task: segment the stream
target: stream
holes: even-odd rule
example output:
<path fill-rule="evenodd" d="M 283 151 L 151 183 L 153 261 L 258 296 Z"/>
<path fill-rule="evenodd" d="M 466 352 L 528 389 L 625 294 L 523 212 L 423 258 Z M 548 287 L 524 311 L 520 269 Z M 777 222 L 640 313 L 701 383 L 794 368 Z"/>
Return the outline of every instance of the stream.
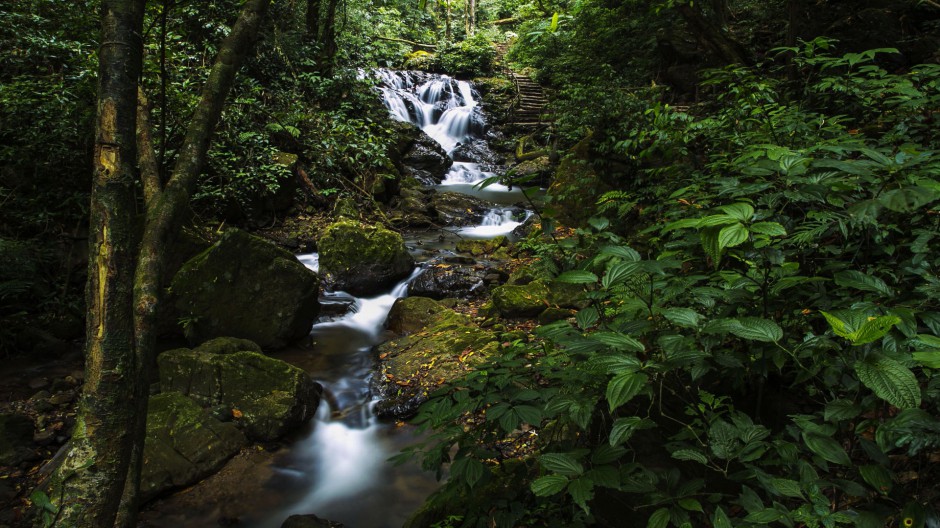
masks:
<path fill-rule="evenodd" d="M 340 291 L 321 294 L 325 314 L 311 330 L 310 342 L 276 354 L 278 358 L 305 369 L 325 390 L 315 419 L 285 447 L 273 453 L 261 450 L 235 459 L 218 474 L 189 489 L 160 501 L 142 516 L 142 526 L 198 527 L 219 525 L 278 528 L 288 515 L 309 513 L 356 528 L 398 528 L 439 485 L 431 473 L 422 471 L 415 462 L 396 466 L 386 460 L 416 441 L 414 427 L 377 419 L 372 410 L 375 403 L 368 384 L 375 366 L 372 348 L 384 340 L 384 322 L 395 300 L 407 295 L 408 284 L 424 270 L 420 264 L 411 275 L 388 292 L 361 299 Z M 450 154 L 463 142 L 483 140 L 484 122 L 478 96 L 469 83 L 444 76 L 378 69 L 382 98 L 394 118 L 418 125 Z M 481 190 L 474 184 L 493 175 L 478 163 L 457 160 L 436 189 L 469 194 L 494 204 L 478 225 L 452 229 L 451 237 L 486 238 L 510 234 L 520 223 L 517 204 L 525 199 L 521 192 L 496 184 Z M 426 233 L 406 234 L 406 243 L 419 260 L 427 258 Z M 305 266 L 318 271 L 317 254 L 297 255 Z"/>

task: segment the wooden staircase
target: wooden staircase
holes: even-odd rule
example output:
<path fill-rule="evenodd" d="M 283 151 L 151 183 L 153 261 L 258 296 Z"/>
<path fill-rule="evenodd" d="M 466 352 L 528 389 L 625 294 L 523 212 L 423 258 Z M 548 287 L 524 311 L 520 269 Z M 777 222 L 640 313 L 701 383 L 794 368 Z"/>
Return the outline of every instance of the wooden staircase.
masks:
<path fill-rule="evenodd" d="M 516 92 L 516 97 L 511 107 L 507 126 L 528 129 L 533 129 L 548 125 L 552 124 L 551 113 L 547 110 L 548 100 L 540 85 L 529 77 L 512 71 L 506 64 L 504 58 L 508 48 L 508 44 L 499 42 L 496 46 L 499 63 L 504 64 L 505 73 L 513 82 Z"/>

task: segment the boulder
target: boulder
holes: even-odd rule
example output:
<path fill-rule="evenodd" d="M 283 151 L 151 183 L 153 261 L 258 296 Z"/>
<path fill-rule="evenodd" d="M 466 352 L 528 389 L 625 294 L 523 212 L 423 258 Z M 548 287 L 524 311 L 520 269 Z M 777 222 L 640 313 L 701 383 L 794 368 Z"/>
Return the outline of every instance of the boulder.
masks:
<path fill-rule="evenodd" d="M 605 183 L 592 165 L 591 143 L 593 138 L 588 136 L 576 145 L 562 161 L 556 171 L 547 193 L 551 198 L 553 207 L 557 212 L 557 218 L 565 224 L 573 227 L 585 225 L 588 218 L 595 214 L 597 200 L 606 192 L 612 189 Z"/>
<path fill-rule="evenodd" d="M 537 158 L 521 162 L 510 169 L 506 178 L 509 182 L 514 182 L 518 181 L 529 186 L 535 185 L 546 186 L 554 170 L 554 168 L 549 156 L 545 155 Z"/>
<path fill-rule="evenodd" d="M 389 157 L 393 162 L 410 168 L 415 176 L 425 184 L 440 183 L 453 162 L 441 145 L 414 124 L 392 121 L 390 125 L 396 133 L 396 138 L 389 150 Z"/>
<path fill-rule="evenodd" d="M 220 422 L 211 417 L 193 401 L 178 392 L 169 392 L 152 396 L 149 401 L 140 491 L 143 501 L 147 501 L 169 490 L 192 484 L 220 469 L 226 461 L 247 444 L 247 440 L 234 424 Z"/>
<path fill-rule="evenodd" d="M 501 165 L 503 160 L 492 151 L 484 140 L 476 139 L 474 140 L 469 140 L 456 146 L 451 153 L 454 161 L 461 162 L 471 162 L 480 164 L 482 170 L 489 171 L 494 171 Z"/>
<path fill-rule="evenodd" d="M 410 295 L 432 298 L 438 300 L 449 298 L 469 298 L 481 295 L 487 291 L 486 284 L 490 271 L 483 266 L 453 264 L 444 262 L 429 265 L 409 286 Z"/>
<path fill-rule="evenodd" d="M 318 314 L 319 277 L 288 252 L 264 240 L 237 229 L 230 229 L 223 234 L 219 241 L 183 265 L 172 281 L 171 288 L 187 339 L 197 344 L 218 336 L 233 336 L 252 340 L 265 349 L 279 348 L 307 335 Z"/>
<path fill-rule="evenodd" d="M 415 266 L 413 257 L 408 253 L 401 235 L 389 230 L 380 224 L 372 225 L 350 220 L 341 220 L 326 228 L 319 242 L 320 265 L 333 287 L 356 295 L 375 293 L 393 285 L 410 274 Z"/>
<path fill-rule="evenodd" d="M 517 317 L 535 317 L 549 306 L 549 288 L 543 280 L 535 280 L 525 285 L 505 285 L 497 287 L 492 290 L 492 301 L 497 311 L 504 317 L 512 318 Z"/>
<path fill-rule="evenodd" d="M 34 427 L 33 420 L 27 416 L 18 414 L 0 414 L 0 466 L 15 466 L 30 458 L 33 441 Z"/>
<path fill-rule="evenodd" d="M 460 192 L 434 192 L 430 197 L 430 206 L 436 216 L 438 225 L 472 225 L 479 224 L 491 206 L 487 202 Z"/>
<path fill-rule="evenodd" d="M 377 346 L 380 362 L 379 371 L 373 379 L 373 389 L 384 397 L 375 408 L 380 417 L 406 418 L 413 415 L 432 389 L 443 382 L 454 379 L 472 370 L 473 366 L 494 353 L 498 347 L 495 334 L 474 326 L 469 316 L 458 313 L 434 301 L 418 297 L 410 297 L 397 300 L 389 315 L 389 328 L 405 334 Z"/>
<path fill-rule="evenodd" d="M 486 255 L 490 255 L 494 253 L 499 249 L 507 245 L 507 241 L 505 236 L 498 236 L 491 239 L 464 239 L 459 241 L 456 245 L 456 251 L 463 253 L 467 253 L 477 257 Z"/>
<path fill-rule="evenodd" d="M 281 528 L 342 528 L 345 526 L 340 523 L 320 518 L 312 514 L 306 515 L 293 515 L 289 517 L 282 523 Z"/>
<path fill-rule="evenodd" d="M 176 391 L 188 396 L 202 406 L 220 408 L 226 418 L 233 418 L 238 425 L 242 426 L 250 438 L 262 441 L 278 439 L 307 421 L 315 414 L 322 388 L 302 370 L 283 361 L 265 356 L 254 350 L 233 350 L 232 341 L 222 345 L 217 341 L 210 341 L 207 346 L 194 349 L 178 349 L 165 352 L 158 356 L 160 387 L 163 392 Z"/>

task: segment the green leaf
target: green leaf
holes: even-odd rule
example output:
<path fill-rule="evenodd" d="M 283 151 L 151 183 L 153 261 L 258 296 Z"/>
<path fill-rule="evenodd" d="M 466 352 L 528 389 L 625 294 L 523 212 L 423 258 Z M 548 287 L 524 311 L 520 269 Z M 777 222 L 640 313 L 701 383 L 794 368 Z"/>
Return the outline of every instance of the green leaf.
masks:
<path fill-rule="evenodd" d="M 702 453 L 696 450 L 690 449 L 680 449 L 671 453 L 672 458 L 679 460 L 684 460 L 695 461 L 705 465 L 708 461 L 707 457 Z"/>
<path fill-rule="evenodd" d="M 536 479 L 531 483 L 530 488 L 536 496 L 540 496 L 541 497 L 553 495 L 564 490 L 567 486 L 569 481 L 567 477 L 553 474 L 540 477 Z"/>
<path fill-rule="evenodd" d="M 717 506 L 713 514 L 712 519 L 713 528 L 732 528 L 732 524 L 730 519 L 724 510 L 721 506 Z"/>
<path fill-rule="evenodd" d="M 835 316 L 824 311 L 820 311 L 829 324 L 835 334 L 844 338 L 849 339 L 853 332 L 847 325 L 846 322 Z"/>
<path fill-rule="evenodd" d="M 886 297 L 892 297 L 894 294 L 893 290 L 881 279 L 855 270 L 846 270 L 834 274 L 834 280 L 838 285 L 876 293 L 880 294 Z"/>
<path fill-rule="evenodd" d="M 728 247 L 734 247 L 744 242 L 748 239 L 748 230 L 743 224 L 738 223 L 722 228 L 718 235 L 718 246 L 720 251 Z"/>
<path fill-rule="evenodd" d="M 702 228 L 720 226 L 724 226 L 739 222 L 733 217 L 726 214 L 719 215 L 714 215 L 708 216 L 698 219 L 696 225 L 698 228 Z"/>
<path fill-rule="evenodd" d="M 857 362 L 854 366 L 861 382 L 870 389 L 880 398 L 901 409 L 920 407 L 921 395 L 919 384 L 913 372 L 902 364 L 892 359 L 885 357 Z"/>
<path fill-rule="evenodd" d="M 783 334 L 782 329 L 774 322 L 766 319 L 751 317 L 737 319 L 737 324 L 731 327 L 731 332 L 741 338 L 755 341 L 768 342 L 776 342 L 783 338 Z"/>
<path fill-rule="evenodd" d="M 641 269 L 641 264 L 638 262 L 623 262 L 612 265 L 602 279 L 602 286 L 606 289 L 608 289 L 623 282 L 630 277 L 636 274 L 637 271 Z"/>
<path fill-rule="evenodd" d="M 719 245 L 718 236 L 720 229 L 716 228 L 709 228 L 707 229 L 703 229 L 700 233 L 700 237 L 703 249 L 708 257 L 712 259 L 712 264 L 717 268 L 720 262 L 722 250 Z"/>
<path fill-rule="evenodd" d="M 653 513 L 649 518 L 647 528 L 665 528 L 668 526 L 670 517 L 669 510 L 666 508 L 660 508 Z"/>
<path fill-rule="evenodd" d="M 853 419 L 860 414 L 861 410 L 853 401 L 846 399 L 837 399 L 826 404 L 824 412 L 824 420 L 831 422 L 837 422 L 843 420 Z"/>
<path fill-rule="evenodd" d="M 912 355 L 914 360 L 923 366 L 934 369 L 940 369 L 940 351 L 936 350 L 929 351 L 915 352 Z"/>
<path fill-rule="evenodd" d="M 513 408 L 513 412 L 517 415 L 520 420 L 531 425 L 538 426 L 542 419 L 542 414 L 540 409 L 530 405 L 520 405 Z"/>
<path fill-rule="evenodd" d="M 614 446 L 607 444 L 602 444 L 595 448 L 591 457 L 591 462 L 596 465 L 601 464 L 608 464 L 617 460 L 623 456 L 626 452 L 625 448 L 618 446 Z"/>
<path fill-rule="evenodd" d="M 587 501 L 593 498 L 593 481 L 584 477 L 571 481 L 568 486 L 568 491 L 575 503 L 585 511 L 585 513 L 590 513 L 589 507 L 587 505 Z"/>
<path fill-rule="evenodd" d="M 799 483 L 793 480 L 778 478 L 770 479 L 770 489 L 777 494 L 793 498 L 804 498 L 803 495 L 802 490 Z"/>
<path fill-rule="evenodd" d="M 665 318 L 678 326 L 688 328 L 695 328 L 699 326 L 699 322 L 702 316 L 693 310 L 688 308 L 669 308 L 662 312 Z"/>
<path fill-rule="evenodd" d="M 909 213 L 915 211 L 923 206 L 936 200 L 940 195 L 934 190 L 926 187 L 916 186 L 903 187 L 905 188 L 891 190 L 886 192 L 878 197 L 878 201 L 886 208 L 893 211 L 901 213 Z"/>
<path fill-rule="evenodd" d="M 473 488 L 483 476 L 487 470 L 484 464 L 475 458 L 464 457 L 456 460 L 451 466 L 451 474 L 455 477 L 462 480 L 468 487 Z"/>
<path fill-rule="evenodd" d="M 851 335 L 850 339 L 853 345 L 863 345 L 877 340 L 883 337 L 896 325 L 902 321 L 899 317 L 889 315 L 870 318 L 856 331 Z"/>
<path fill-rule="evenodd" d="M 849 466 L 853 465 L 850 458 L 842 446 L 832 438 L 818 433 L 803 431 L 802 437 L 807 447 L 814 453 L 829 462 Z"/>
<path fill-rule="evenodd" d="M 893 479 L 889 470 L 881 465 L 874 464 L 870 465 L 864 465 L 859 467 L 859 471 L 864 480 L 880 493 L 886 494 L 891 491 L 893 484 Z"/>
<path fill-rule="evenodd" d="M 781 224 L 774 222 L 758 222 L 753 224 L 749 228 L 751 232 L 771 236 L 785 236 L 787 233 L 785 229 Z"/>
<path fill-rule="evenodd" d="M 550 32 L 554 32 L 557 30 L 559 22 L 559 13 L 555 12 L 552 17 L 550 24 L 549 29 Z"/>
<path fill-rule="evenodd" d="M 609 256 L 618 257 L 629 262 L 636 262 L 642 259 L 641 255 L 635 250 L 626 246 L 606 246 L 598 253 L 603 256 Z"/>
<path fill-rule="evenodd" d="M 592 217 L 588 219 L 588 224 L 596 230 L 601 231 L 605 230 L 610 225 L 610 221 L 606 218 L 602 217 Z"/>
<path fill-rule="evenodd" d="M 769 524 L 778 520 L 783 516 L 781 512 L 773 508 L 766 508 L 766 509 L 748 514 L 745 518 L 745 521 L 758 524 Z"/>
<path fill-rule="evenodd" d="M 581 310 L 576 314 L 575 319 L 580 329 L 585 330 L 593 326 L 599 319 L 599 314 L 596 308 L 592 307 L 588 307 Z"/>
<path fill-rule="evenodd" d="M 749 204 L 741 202 L 733 204 L 719 207 L 719 209 L 725 212 L 729 216 L 741 222 L 748 222 L 754 216 L 754 208 Z"/>
<path fill-rule="evenodd" d="M 579 476 L 583 474 L 584 470 L 582 465 L 574 459 L 571 455 L 563 453 L 548 453 L 540 455 L 539 460 L 543 467 L 548 470 L 561 475 L 572 476 Z"/>
<path fill-rule="evenodd" d="M 584 284 L 595 283 L 599 280 L 595 274 L 588 271 L 580 270 L 572 270 L 563 273 L 556 277 L 554 280 L 558 282 L 576 284 Z"/>
<path fill-rule="evenodd" d="M 617 446 L 629 440 L 633 433 L 640 429 L 648 428 L 648 425 L 644 419 L 636 416 L 616 419 L 612 426 L 608 443 L 612 446 Z"/>
<path fill-rule="evenodd" d="M 616 332 L 595 332 L 591 337 L 607 346 L 619 351 L 640 352 L 645 350 L 644 345 L 635 339 L 622 333 Z"/>
<path fill-rule="evenodd" d="M 608 384 L 606 395 L 609 405 L 611 413 L 612 412 L 629 401 L 637 395 L 645 388 L 648 378 L 645 374 L 628 372 L 614 377 Z"/>

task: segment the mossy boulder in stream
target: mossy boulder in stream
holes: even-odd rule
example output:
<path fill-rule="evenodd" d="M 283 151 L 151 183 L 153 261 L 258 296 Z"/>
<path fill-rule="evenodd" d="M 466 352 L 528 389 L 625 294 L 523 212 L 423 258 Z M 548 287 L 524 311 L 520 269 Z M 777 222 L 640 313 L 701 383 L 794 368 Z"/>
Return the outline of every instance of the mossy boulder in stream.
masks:
<path fill-rule="evenodd" d="M 230 229 L 211 247 L 187 262 L 174 277 L 171 286 L 176 308 L 182 320 L 185 335 L 190 342 L 197 344 L 218 336 L 234 336 L 252 340 L 265 349 L 279 348 L 307 335 L 319 311 L 318 293 L 319 281 L 317 274 L 305 267 L 290 253 L 241 230 Z"/>
<path fill-rule="evenodd" d="M 511 318 L 518 317 L 535 317 L 548 307 L 549 289 L 545 281 L 539 279 L 524 285 L 506 285 L 497 287 L 492 290 L 492 301 L 496 309 L 502 316 Z"/>
<path fill-rule="evenodd" d="M 196 403 L 179 392 L 168 392 L 152 396 L 149 401 L 144 452 L 144 463 L 141 476 L 141 492 L 143 501 L 147 501 L 169 490 L 192 484 L 220 469 L 225 462 L 247 444 L 245 436 L 234 424 L 221 422 L 210 416 Z"/>
<path fill-rule="evenodd" d="M 413 415 L 419 405 L 427 399 L 427 394 L 442 382 L 454 379 L 469 371 L 483 359 L 493 354 L 497 349 L 496 335 L 473 325 L 469 316 L 458 313 L 432 300 L 419 297 L 410 297 L 397 300 L 388 317 L 389 329 L 403 334 L 376 347 L 380 360 L 379 371 L 373 379 L 374 389 L 384 397 L 375 408 L 379 416 L 403 418 Z"/>
<path fill-rule="evenodd" d="M 319 240 L 320 265 L 334 288 L 358 295 L 375 293 L 393 285 L 410 274 L 415 264 L 413 257 L 408 253 L 401 235 L 390 230 L 381 225 L 370 225 L 352 220 L 341 220 L 328 226 Z"/>
<path fill-rule="evenodd" d="M 214 408 L 218 414 L 235 420 L 252 439 L 263 441 L 274 440 L 295 429 L 313 416 L 318 405 L 322 388 L 302 370 L 283 361 L 265 356 L 248 346 L 240 346 L 238 341 L 221 339 L 211 341 L 196 349 L 180 349 L 164 352 L 158 356 L 160 385 L 163 392 L 177 391 L 188 396 L 201 405 Z"/>

